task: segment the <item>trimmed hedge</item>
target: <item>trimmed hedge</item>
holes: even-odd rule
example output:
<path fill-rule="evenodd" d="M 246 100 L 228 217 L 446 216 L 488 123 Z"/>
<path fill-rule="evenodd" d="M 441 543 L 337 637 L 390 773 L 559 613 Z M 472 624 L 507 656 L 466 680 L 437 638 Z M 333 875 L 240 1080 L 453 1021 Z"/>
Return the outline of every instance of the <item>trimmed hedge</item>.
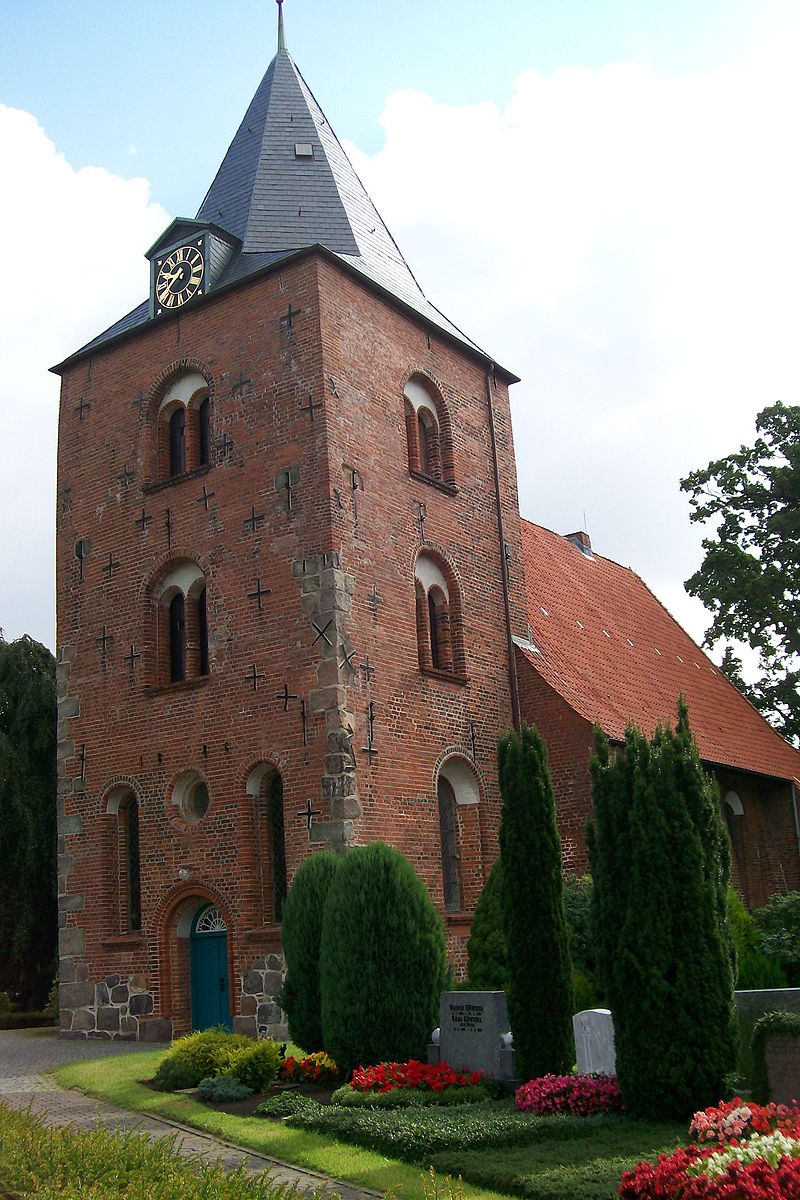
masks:
<path fill-rule="evenodd" d="M 781 1010 L 766 1013 L 761 1016 L 754 1026 L 751 1045 L 752 1065 L 751 1086 L 754 1100 L 760 1104 L 767 1104 L 769 1100 L 769 1085 L 765 1051 L 766 1041 L 772 1035 L 786 1035 L 800 1037 L 800 1014 Z"/>
<path fill-rule="evenodd" d="M 41 1012 L 27 1012 L 8 1011 L 0 1013 L 0 1030 L 52 1027 L 58 1023 L 51 1015 Z"/>
<path fill-rule="evenodd" d="M 331 1096 L 330 1103 L 335 1106 L 354 1108 L 418 1108 L 434 1106 L 446 1106 L 479 1103 L 489 1099 L 489 1090 L 481 1084 L 467 1086 L 449 1087 L 437 1092 L 410 1088 L 394 1088 L 386 1092 L 358 1091 L 347 1085 L 339 1088 Z"/>
<path fill-rule="evenodd" d="M 378 1108 L 349 1108 L 322 1106 L 317 1113 L 299 1114 L 288 1119 L 288 1124 L 369 1148 L 424 1166 L 430 1165 L 430 1155 L 440 1152 L 523 1145 L 542 1140 L 562 1140 L 584 1136 L 594 1123 L 609 1118 L 538 1117 L 516 1112 L 505 1102 L 490 1102 L 480 1105 L 466 1105 L 441 1108 L 415 1108 L 382 1110 Z"/>

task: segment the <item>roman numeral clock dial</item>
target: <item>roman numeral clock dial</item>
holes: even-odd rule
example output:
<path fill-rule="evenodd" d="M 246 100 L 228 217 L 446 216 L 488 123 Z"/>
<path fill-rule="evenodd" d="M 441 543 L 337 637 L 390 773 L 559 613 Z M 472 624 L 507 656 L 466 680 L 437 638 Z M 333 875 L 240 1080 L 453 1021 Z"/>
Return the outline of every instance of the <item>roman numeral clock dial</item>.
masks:
<path fill-rule="evenodd" d="M 184 305 L 202 291 L 205 275 L 205 260 L 201 249 L 196 245 L 184 245 L 174 250 L 157 264 L 154 287 L 155 293 L 155 311 L 157 316 L 164 311 L 174 310 Z"/>

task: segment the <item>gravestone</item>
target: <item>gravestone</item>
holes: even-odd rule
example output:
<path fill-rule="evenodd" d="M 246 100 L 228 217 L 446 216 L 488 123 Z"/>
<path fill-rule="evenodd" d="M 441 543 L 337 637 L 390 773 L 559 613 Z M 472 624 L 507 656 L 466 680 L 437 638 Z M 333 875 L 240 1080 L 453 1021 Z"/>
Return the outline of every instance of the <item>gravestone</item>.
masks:
<path fill-rule="evenodd" d="M 443 992 L 440 1002 L 440 1023 L 428 1047 L 428 1062 L 446 1061 L 454 1070 L 476 1071 L 481 1070 L 498 1080 L 511 1081 L 515 1079 L 513 1042 L 510 1034 L 505 995 L 503 991 L 480 992 L 476 991 Z"/>
<path fill-rule="evenodd" d="M 599 1073 L 611 1075 L 616 1074 L 616 1066 L 613 1019 L 610 1011 L 606 1009 L 594 1009 L 581 1011 L 573 1016 L 573 1025 L 578 1073 Z"/>

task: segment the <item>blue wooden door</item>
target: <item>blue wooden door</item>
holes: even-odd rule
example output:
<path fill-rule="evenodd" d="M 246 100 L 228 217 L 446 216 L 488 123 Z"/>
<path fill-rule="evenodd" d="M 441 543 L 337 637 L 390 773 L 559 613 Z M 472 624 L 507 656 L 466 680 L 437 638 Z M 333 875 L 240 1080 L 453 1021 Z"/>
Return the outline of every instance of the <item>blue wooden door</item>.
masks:
<path fill-rule="evenodd" d="M 220 1025 L 232 1029 L 228 975 L 227 932 L 224 922 L 215 906 L 207 906 L 198 912 L 193 923 L 190 938 L 190 964 L 191 986 L 192 1029 L 199 1030 Z"/>

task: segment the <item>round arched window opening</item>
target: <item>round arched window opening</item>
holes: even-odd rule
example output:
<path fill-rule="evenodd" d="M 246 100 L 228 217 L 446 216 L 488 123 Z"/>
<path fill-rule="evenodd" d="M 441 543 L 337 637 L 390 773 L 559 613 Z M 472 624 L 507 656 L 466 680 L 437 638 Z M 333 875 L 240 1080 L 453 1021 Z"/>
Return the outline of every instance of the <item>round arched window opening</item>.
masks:
<path fill-rule="evenodd" d="M 199 823 L 206 815 L 210 802 L 210 798 L 207 784 L 197 772 L 188 772 L 176 781 L 172 793 L 171 801 L 177 810 L 176 816 L 180 824 L 184 826 L 191 826 Z"/>

